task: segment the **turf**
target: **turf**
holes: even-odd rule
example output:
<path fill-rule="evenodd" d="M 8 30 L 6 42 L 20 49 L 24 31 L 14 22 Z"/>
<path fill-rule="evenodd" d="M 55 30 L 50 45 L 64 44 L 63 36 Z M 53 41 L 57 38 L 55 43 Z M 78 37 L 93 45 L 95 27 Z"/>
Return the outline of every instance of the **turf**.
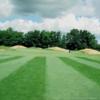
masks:
<path fill-rule="evenodd" d="M 87 55 L 80 52 L 75 52 L 67 53 L 58 51 L 38 49 L 33 48 L 19 49 L 13 50 L 9 48 L 4 48 L 5 49 L 4 51 L 0 51 L 0 100 L 99 100 L 100 98 L 100 55 Z"/>
<path fill-rule="evenodd" d="M 78 57 L 78 58 L 86 60 L 93 62 L 99 63 L 100 65 L 100 61 L 93 59 L 85 57 Z"/>
<path fill-rule="evenodd" d="M 94 81 L 98 84 L 100 85 L 100 69 L 94 68 L 85 64 L 80 63 L 69 58 L 62 58 L 64 57 L 60 58 L 64 63 L 69 65 L 70 66 L 74 67 L 73 68 L 81 73 L 90 79 Z M 72 64 L 72 62 L 73 62 L 73 63 Z"/>
<path fill-rule="evenodd" d="M 3 59 L 0 59 L 0 63 L 9 62 L 9 61 L 21 58 L 23 56 L 14 56 L 16 57 L 11 57 Z"/>
<path fill-rule="evenodd" d="M 34 58 L 27 63 L 14 73 L 13 73 L 0 82 L 0 99 L 3 100 L 44 100 L 44 96 L 45 84 L 44 85 L 45 80 L 44 76 L 45 72 L 45 58 L 43 57 L 37 57 L 35 58 Z"/>

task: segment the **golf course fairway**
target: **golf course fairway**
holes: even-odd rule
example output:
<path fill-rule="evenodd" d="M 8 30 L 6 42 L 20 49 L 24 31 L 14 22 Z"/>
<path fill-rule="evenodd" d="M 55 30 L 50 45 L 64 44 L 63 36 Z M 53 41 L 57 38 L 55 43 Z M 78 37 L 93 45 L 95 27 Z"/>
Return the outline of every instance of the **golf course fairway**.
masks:
<path fill-rule="evenodd" d="M 8 48 L 7 50 L 1 51 L 0 52 L 0 100 L 100 100 L 100 55 L 91 55 L 85 54 L 80 51 L 73 51 L 70 53 L 67 52 L 55 51 L 47 49 L 23 48 L 25 49 L 14 49 Z"/>

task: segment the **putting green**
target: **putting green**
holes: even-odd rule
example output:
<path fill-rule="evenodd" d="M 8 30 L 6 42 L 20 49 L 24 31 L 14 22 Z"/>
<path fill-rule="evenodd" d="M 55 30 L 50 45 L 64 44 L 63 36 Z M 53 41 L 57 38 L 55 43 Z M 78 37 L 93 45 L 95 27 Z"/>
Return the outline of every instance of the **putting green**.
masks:
<path fill-rule="evenodd" d="M 9 49 L 8 51 L 4 51 L 0 52 L 0 63 L 0 100 L 99 100 L 100 98 L 100 55 L 90 55 L 90 56 L 83 54 L 80 52 L 73 52 L 69 54 L 69 53 L 54 51 L 29 48 L 31 49 L 23 49 L 13 50 Z"/>

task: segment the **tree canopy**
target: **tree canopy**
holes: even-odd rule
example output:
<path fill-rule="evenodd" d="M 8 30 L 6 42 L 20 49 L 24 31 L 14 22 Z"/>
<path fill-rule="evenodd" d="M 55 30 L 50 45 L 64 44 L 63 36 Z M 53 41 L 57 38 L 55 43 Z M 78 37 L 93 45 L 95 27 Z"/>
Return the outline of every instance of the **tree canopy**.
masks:
<path fill-rule="evenodd" d="M 68 39 L 66 40 L 67 44 L 66 42 L 67 48 L 68 48 L 72 50 L 78 49 L 91 48 L 96 48 L 97 42 L 95 35 L 91 33 L 86 30 L 82 30 L 74 29 L 72 30 L 68 33 L 66 37 Z"/>
<path fill-rule="evenodd" d="M 86 30 L 83 30 L 73 29 L 69 32 L 68 33 L 64 33 L 52 31 L 44 31 L 46 30 L 41 31 L 37 30 L 28 32 L 26 33 L 15 31 L 11 28 L 6 29 L 8 30 L 0 30 L 0 45 L 10 46 L 19 45 L 23 45 L 27 47 L 38 47 L 45 48 L 57 46 L 60 47 L 67 49 L 74 50 L 78 50 L 86 48 L 92 48 L 100 50 L 100 45 L 96 43 L 98 42 L 97 41 L 95 35 L 91 33 Z"/>

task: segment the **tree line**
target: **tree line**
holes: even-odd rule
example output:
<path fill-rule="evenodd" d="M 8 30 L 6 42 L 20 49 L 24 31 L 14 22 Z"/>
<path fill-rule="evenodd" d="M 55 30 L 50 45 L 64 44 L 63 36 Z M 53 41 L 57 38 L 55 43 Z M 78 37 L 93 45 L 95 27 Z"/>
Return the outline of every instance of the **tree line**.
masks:
<path fill-rule="evenodd" d="M 26 33 L 15 31 L 11 28 L 9 28 L 5 30 L 0 30 L 0 45 L 8 46 L 21 45 L 28 47 L 38 47 L 43 48 L 54 47 L 56 46 L 61 47 L 67 49 L 74 50 L 78 50 L 86 48 L 91 48 L 100 50 L 100 46 L 97 42 L 95 35 L 91 33 L 86 30 L 83 30 L 73 29 L 69 32 L 68 33 L 64 33 L 52 31 L 44 31 L 46 30 L 41 31 L 37 30 L 28 32 Z"/>

